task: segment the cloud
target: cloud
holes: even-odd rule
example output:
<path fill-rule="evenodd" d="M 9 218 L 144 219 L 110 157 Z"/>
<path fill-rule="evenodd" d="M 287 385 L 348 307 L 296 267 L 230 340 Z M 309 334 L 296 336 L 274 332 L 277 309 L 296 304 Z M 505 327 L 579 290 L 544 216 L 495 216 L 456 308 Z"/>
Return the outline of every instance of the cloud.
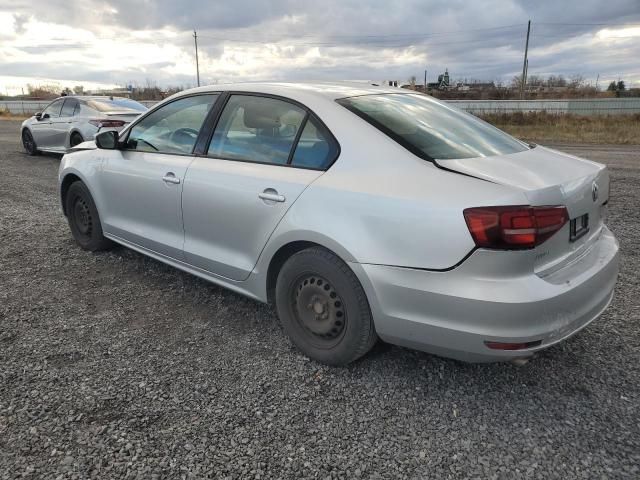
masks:
<path fill-rule="evenodd" d="M 529 74 L 580 74 L 593 81 L 599 74 L 602 81 L 621 77 L 640 86 L 640 43 L 634 29 L 640 24 L 637 0 L 617 0 L 602 8 L 601 0 L 530 1 L 526 0 L 445 1 L 411 0 L 393 2 L 378 0 L 363 2 L 352 0 L 301 1 L 289 0 L 236 0 L 232 2 L 92 0 L 4 0 L 0 20 L 0 75 L 83 80 L 113 84 L 144 83 L 148 78 L 162 85 L 195 84 L 195 63 L 192 30 L 198 29 L 201 79 L 206 83 L 243 80 L 358 79 L 406 81 L 411 75 L 421 79 L 426 68 L 432 80 L 447 67 L 455 79 L 507 80 L 521 71 L 527 19 L 532 19 Z M 625 28 L 622 24 L 636 24 Z"/>

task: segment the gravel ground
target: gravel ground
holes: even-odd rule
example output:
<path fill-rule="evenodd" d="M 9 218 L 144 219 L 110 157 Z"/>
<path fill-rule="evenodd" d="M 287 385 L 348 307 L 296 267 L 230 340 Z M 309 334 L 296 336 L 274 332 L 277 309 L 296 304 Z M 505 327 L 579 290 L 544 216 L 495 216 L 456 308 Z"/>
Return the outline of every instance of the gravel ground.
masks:
<path fill-rule="evenodd" d="M 606 314 L 571 340 L 544 352 L 522 368 L 509 364 L 469 365 L 383 344 L 350 368 L 326 368 L 306 359 L 285 342 L 271 309 L 122 248 L 94 255 L 75 247 L 56 199 L 56 174 L 60 158 L 50 156 L 28 157 L 20 151 L 17 122 L 0 121 L 0 257 L 2 262 L 0 292 L 0 478 L 347 478 L 640 478 L 640 285 L 638 275 L 640 243 L 640 147 L 561 147 L 566 150 L 610 164 L 613 176 L 610 225 L 622 244 L 622 268 L 616 297 Z"/>

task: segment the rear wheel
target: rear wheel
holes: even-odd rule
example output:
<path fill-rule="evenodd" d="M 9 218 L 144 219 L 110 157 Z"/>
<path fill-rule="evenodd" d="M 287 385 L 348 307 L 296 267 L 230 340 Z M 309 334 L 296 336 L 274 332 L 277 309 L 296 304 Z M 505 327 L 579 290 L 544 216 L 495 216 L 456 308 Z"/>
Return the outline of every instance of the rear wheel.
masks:
<path fill-rule="evenodd" d="M 70 146 L 71 148 L 83 142 L 84 142 L 84 140 L 81 134 L 77 132 L 73 132 L 70 138 Z"/>
<path fill-rule="evenodd" d="M 84 183 L 77 181 L 70 186 L 65 198 L 65 208 L 69 225 L 73 236 L 80 247 L 86 250 L 93 251 L 103 250 L 109 248 L 113 243 L 103 236 L 100 219 L 94 202 L 88 189 Z"/>
<path fill-rule="evenodd" d="M 37 146 L 33 137 L 30 131 L 26 127 L 22 132 L 22 140 L 23 146 L 26 152 L 30 155 L 37 155 L 39 152 Z"/>
<path fill-rule="evenodd" d="M 344 262 L 332 253 L 322 248 L 310 248 L 294 254 L 283 266 L 279 273 L 276 285 L 276 307 L 284 330 L 296 346 L 307 356 L 322 363 L 333 365 L 346 365 L 367 353 L 373 346 L 377 339 L 369 306 L 365 293 L 356 276 Z"/>

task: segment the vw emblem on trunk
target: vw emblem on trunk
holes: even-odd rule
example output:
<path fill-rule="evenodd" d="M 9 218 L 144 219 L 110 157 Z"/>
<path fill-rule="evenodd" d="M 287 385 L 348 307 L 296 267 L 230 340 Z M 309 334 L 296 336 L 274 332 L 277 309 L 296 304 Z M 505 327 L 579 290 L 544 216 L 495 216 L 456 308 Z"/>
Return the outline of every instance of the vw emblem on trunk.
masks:
<path fill-rule="evenodd" d="M 593 182 L 592 187 L 592 198 L 594 202 L 596 202 L 598 198 L 598 187 L 596 183 L 597 182 Z"/>

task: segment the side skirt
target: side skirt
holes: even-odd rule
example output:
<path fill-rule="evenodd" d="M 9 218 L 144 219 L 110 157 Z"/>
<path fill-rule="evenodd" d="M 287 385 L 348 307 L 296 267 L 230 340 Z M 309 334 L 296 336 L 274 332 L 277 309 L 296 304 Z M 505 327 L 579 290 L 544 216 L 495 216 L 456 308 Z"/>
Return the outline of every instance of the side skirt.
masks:
<path fill-rule="evenodd" d="M 191 274 L 257 301 L 264 303 L 266 302 L 259 297 L 248 288 L 247 281 L 235 281 L 224 277 L 218 276 L 189 264 L 156 252 L 111 234 L 104 232 L 104 236 L 117 243 L 168 265 Z"/>

